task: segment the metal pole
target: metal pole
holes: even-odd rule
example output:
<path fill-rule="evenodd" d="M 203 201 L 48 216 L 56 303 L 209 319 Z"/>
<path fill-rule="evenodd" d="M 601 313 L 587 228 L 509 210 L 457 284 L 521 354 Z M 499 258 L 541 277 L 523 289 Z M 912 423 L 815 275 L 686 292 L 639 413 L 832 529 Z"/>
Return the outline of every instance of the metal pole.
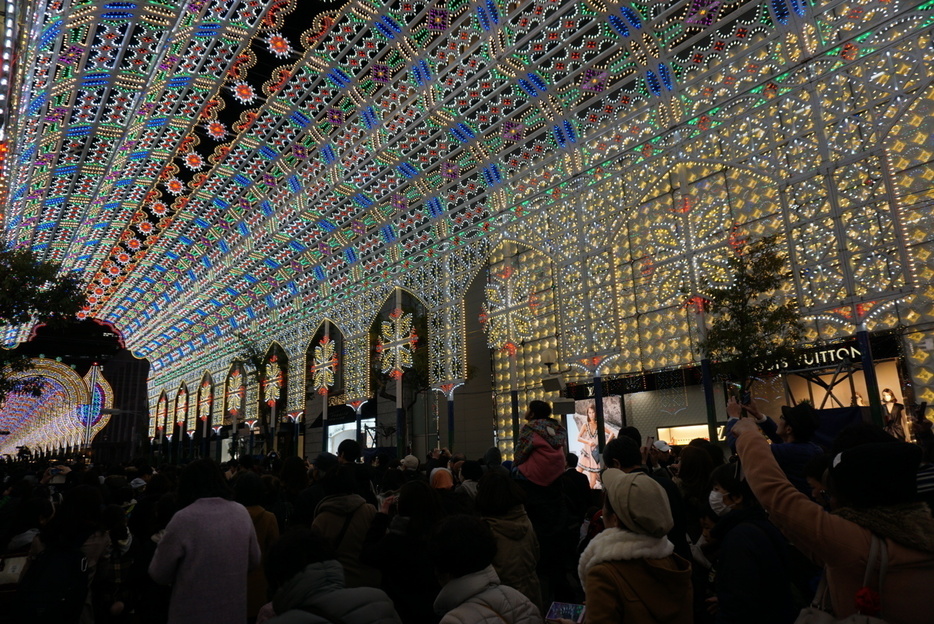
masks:
<path fill-rule="evenodd" d="M 405 429 L 406 421 L 402 399 L 403 386 L 402 381 L 402 368 L 399 364 L 398 360 L 394 360 L 399 373 L 396 379 L 396 411 L 397 433 L 397 457 L 403 457 L 405 451 L 406 433 Z M 402 295 L 400 288 L 395 288 L 395 305 L 401 316 Z M 395 346 L 396 351 L 398 356 L 399 347 Z M 397 341 L 399 336 L 394 336 Z"/>
<path fill-rule="evenodd" d="M 271 406 L 271 432 L 272 438 L 271 443 L 267 444 L 267 452 L 277 450 L 277 435 L 276 437 L 277 429 L 277 407 L 278 395 Z"/>
<path fill-rule="evenodd" d="M 602 378 L 597 371 L 593 378 L 597 426 L 597 434 L 598 448 L 602 454 L 606 444 L 605 426 L 603 402 Z"/>
<path fill-rule="evenodd" d="M 510 366 L 511 388 L 510 392 L 512 421 L 513 445 L 514 453 L 519 441 L 520 422 L 518 391 L 517 367 L 515 355 L 510 355 Z"/>
<path fill-rule="evenodd" d="M 454 406 L 453 389 L 447 399 L 448 423 L 448 449 L 453 451 L 454 445 L 455 417 L 454 419 Z"/>
<path fill-rule="evenodd" d="M 702 383 L 703 383 L 706 408 L 709 442 L 717 443 L 718 437 L 717 432 L 718 428 L 716 407 L 714 393 L 712 370 L 711 361 L 706 357 L 701 360 Z"/>
<path fill-rule="evenodd" d="M 880 427 L 884 426 L 878 383 L 874 367 L 870 338 L 865 323 L 860 323 L 856 335 L 860 353 L 863 371 L 867 392 L 869 396 L 870 412 L 873 424 Z"/>
<path fill-rule="evenodd" d="M 91 448 L 91 435 L 94 400 L 97 382 L 97 364 L 93 362 L 90 369 L 89 382 L 89 395 L 86 413 L 85 414 L 85 449 L 89 455 Z"/>

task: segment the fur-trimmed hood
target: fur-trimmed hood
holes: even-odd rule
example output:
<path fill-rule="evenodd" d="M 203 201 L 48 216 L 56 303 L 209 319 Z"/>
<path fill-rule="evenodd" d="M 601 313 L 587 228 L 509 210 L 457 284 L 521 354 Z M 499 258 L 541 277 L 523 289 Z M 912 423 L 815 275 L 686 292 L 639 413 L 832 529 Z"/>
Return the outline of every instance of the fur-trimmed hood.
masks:
<path fill-rule="evenodd" d="M 578 572 L 582 583 L 589 569 L 597 564 L 610 561 L 641 559 L 662 559 L 674 553 L 674 546 L 666 537 L 656 538 L 627 531 L 617 528 L 607 528 L 597 535 L 590 543 L 580 557 Z"/>
<path fill-rule="evenodd" d="M 847 507 L 836 510 L 835 514 L 881 536 L 889 539 L 907 548 L 928 553 L 934 553 L 934 519 L 928 506 L 923 503 L 911 503 L 901 505 L 860 509 Z"/>

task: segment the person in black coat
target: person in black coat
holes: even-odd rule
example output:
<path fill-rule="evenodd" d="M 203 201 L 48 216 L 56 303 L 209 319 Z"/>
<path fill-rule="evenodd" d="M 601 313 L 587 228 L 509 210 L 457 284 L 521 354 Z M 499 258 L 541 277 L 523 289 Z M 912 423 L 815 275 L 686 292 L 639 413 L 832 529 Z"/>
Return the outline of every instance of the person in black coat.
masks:
<path fill-rule="evenodd" d="M 433 569 L 428 544 L 430 535 L 445 515 L 438 493 L 423 481 L 414 480 L 402 485 L 398 495 L 391 495 L 382 501 L 380 511 L 375 516 L 361 554 L 361 562 L 379 569 L 382 573 L 381 588 L 393 601 L 402 621 L 408 624 L 436 624 L 440 618 L 433 610 L 433 604 L 440 588 Z"/>
<path fill-rule="evenodd" d="M 797 615 L 791 591 L 788 544 L 776 527 L 772 525 L 741 474 L 739 462 L 718 467 L 711 476 L 712 488 L 709 500 L 711 508 L 721 517 L 710 533 L 714 564 L 714 597 L 708 598 L 709 610 L 715 614 L 716 624 L 749 622 L 751 617 L 760 624 L 791 624 Z"/>

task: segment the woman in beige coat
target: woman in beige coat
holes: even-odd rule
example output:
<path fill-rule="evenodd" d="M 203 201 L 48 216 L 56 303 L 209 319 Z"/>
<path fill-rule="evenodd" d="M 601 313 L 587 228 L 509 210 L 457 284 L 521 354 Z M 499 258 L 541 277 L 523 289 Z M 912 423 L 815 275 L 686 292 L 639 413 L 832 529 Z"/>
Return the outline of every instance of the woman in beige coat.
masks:
<path fill-rule="evenodd" d="M 920 462 L 920 449 L 912 444 L 895 442 L 856 446 L 837 454 L 826 476 L 833 512 L 829 513 L 792 486 L 778 465 L 753 419 L 743 417 L 731 430 L 738 438 L 737 447 L 749 485 L 773 522 L 799 550 L 824 566 L 833 612 L 838 619 L 857 613 L 857 592 L 864 596 L 863 580 L 873 534 L 883 538 L 888 552 L 888 565 L 884 586 L 878 589 L 876 577 L 870 580 L 870 590 L 881 590 L 881 615 L 888 624 L 922 624 L 934 622 L 934 611 L 930 606 L 930 591 L 934 584 L 934 521 L 926 505 L 915 502 L 917 469 Z M 732 399 L 727 411 L 739 417 L 743 408 Z"/>

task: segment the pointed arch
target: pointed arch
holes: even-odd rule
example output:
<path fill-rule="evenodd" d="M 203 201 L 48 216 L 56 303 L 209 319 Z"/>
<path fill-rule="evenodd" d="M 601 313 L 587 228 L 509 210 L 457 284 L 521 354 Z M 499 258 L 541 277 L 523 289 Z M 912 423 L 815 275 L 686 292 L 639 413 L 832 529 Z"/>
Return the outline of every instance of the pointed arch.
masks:
<path fill-rule="evenodd" d="M 327 317 L 317 327 L 305 349 L 305 400 L 311 399 L 315 394 L 340 394 L 344 392 L 344 361 L 345 339 L 344 333 L 339 324 Z"/>
<path fill-rule="evenodd" d="M 203 434 L 212 426 L 214 398 L 215 394 L 214 383 L 211 373 L 206 371 L 202 377 L 198 390 L 196 409 L 197 423 Z"/>
<path fill-rule="evenodd" d="M 188 424 L 189 402 L 189 395 L 186 383 L 182 382 L 177 390 L 174 403 L 173 416 L 176 427 L 183 434 Z"/>
<path fill-rule="evenodd" d="M 274 407 L 277 415 L 283 414 L 286 407 L 288 382 L 288 356 L 285 350 L 279 342 L 274 340 L 268 348 L 264 356 L 262 369 L 259 373 L 259 409 L 269 414 Z"/>
<path fill-rule="evenodd" d="M 230 365 L 225 382 L 222 424 L 226 426 L 235 425 L 245 418 L 247 389 L 245 368 L 242 362 L 236 361 Z"/>
<path fill-rule="evenodd" d="M 165 434 L 168 426 L 169 408 L 169 401 L 167 392 L 163 389 L 158 398 L 156 403 L 156 407 L 150 430 L 150 437 L 158 437 Z"/>

